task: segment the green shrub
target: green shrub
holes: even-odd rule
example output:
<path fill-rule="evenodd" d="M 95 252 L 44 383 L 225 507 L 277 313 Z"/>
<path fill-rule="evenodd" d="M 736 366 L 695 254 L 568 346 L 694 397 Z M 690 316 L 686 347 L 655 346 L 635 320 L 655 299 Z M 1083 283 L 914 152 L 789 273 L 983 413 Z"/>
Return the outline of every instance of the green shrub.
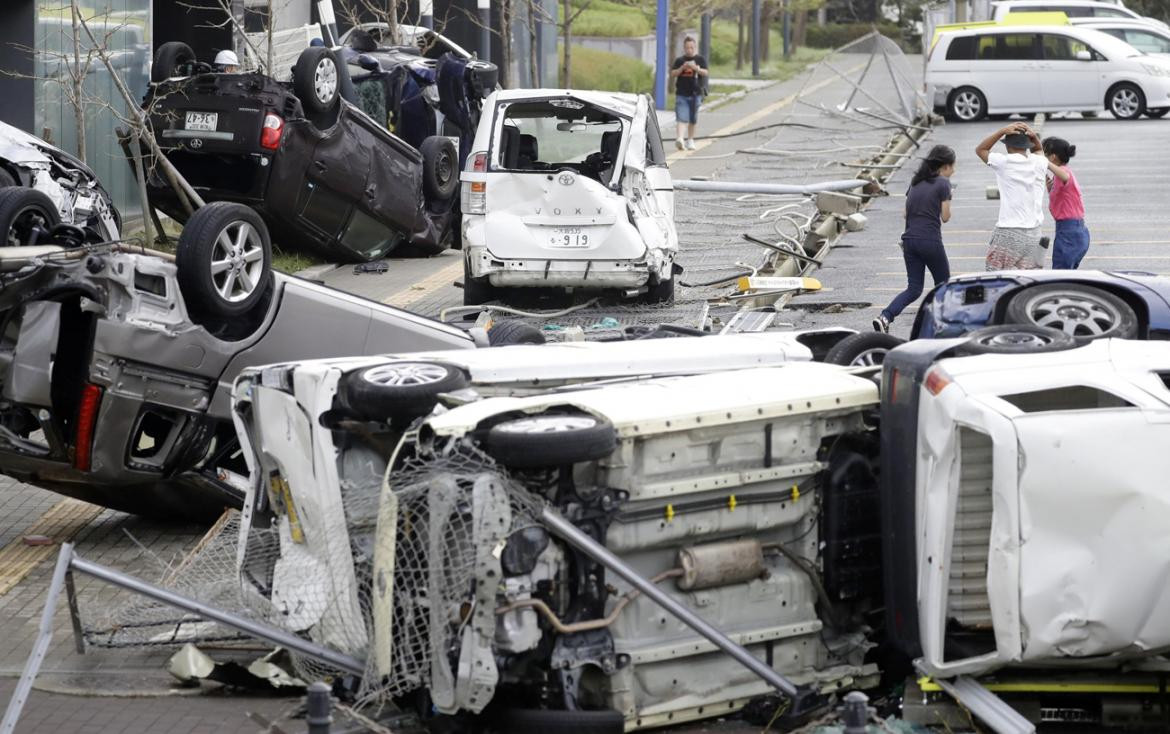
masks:
<path fill-rule="evenodd" d="M 629 37 L 647 35 L 653 33 L 653 21 L 637 8 L 608 0 L 593 0 L 585 11 L 580 14 L 572 24 L 571 32 L 575 36 L 600 36 Z M 578 2 L 573 2 L 574 10 L 579 6 Z"/>
<path fill-rule="evenodd" d="M 833 23 L 823 26 L 809 25 L 806 30 L 806 45 L 813 48 L 835 49 L 866 35 L 873 30 L 872 25 L 867 23 L 852 23 L 848 24 Z M 878 24 L 878 31 L 883 35 L 901 44 L 903 40 L 901 30 L 897 25 L 890 23 Z"/>
<path fill-rule="evenodd" d="M 654 77 L 652 67 L 636 59 L 602 50 L 588 48 L 574 44 L 572 48 L 570 88 L 578 89 L 623 92 L 652 92 Z M 563 45 L 558 45 L 558 54 L 562 53 Z"/>

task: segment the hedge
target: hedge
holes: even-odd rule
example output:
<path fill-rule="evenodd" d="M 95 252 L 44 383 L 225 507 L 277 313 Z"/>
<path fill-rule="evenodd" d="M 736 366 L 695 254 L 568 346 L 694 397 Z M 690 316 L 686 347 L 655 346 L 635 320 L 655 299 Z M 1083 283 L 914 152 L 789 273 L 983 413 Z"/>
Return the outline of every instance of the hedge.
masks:
<path fill-rule="evenodd" d="M 597 49 L 592 49 L 574 44 L 572 48 L 571 63 L 571 77 L 570 87 L 576 89 L 622 92 L 649 92 L 653 89 L 654 73 L 652 67 L 636 59 Z M 561 60 L 560 54 L 564 46 L 558 43 L 558 65 Z"/>

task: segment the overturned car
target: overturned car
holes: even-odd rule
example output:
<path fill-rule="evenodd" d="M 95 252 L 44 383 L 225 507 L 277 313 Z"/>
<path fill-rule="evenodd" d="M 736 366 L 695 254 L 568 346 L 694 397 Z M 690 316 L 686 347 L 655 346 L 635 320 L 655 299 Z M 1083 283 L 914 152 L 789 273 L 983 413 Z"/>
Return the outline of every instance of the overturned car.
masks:
<path fill-rule="evenodd" d="M 348 398 L 355 377 L 393 363 L 362 361 L 274 366 L 242 373 L 234 393 L 235 416 L 252 475 L 240 538 L 239 573 L 246 598 L 265 620 L 366 661 L 364 694 L 394 697 L 425 690 L 422 712 L 471 715 L 500 732 L 561 727 L 617 732 L 727 714 L 772 687 L 717 648 L 710 636 L 626 581 L 633 572 L 791 682 L 798 693 L 788 711 L 796 722 L 846 688 L 875 690 L 896 699 L 912 663 L 941 679 L 1016 669 L 1107 671 L 1157 669 L 1170 642 L 1170 615 L 1160 585 L 1165 518 L 1158 416 L 1170 410 L 1170 346 L 1100 339 L 1082 347 L 1067 335 L 1027 326 L 999 326 L 962 338 L 917 341 L 889 353 L 879 387 L 868 372 L 814 363 L 743 365 L 740 370 L 619 381 L 535 384 L 456 381 L 428 402 L 434 413 L 412 423 L 377 408 L 357 411 Z M 1040 686 L 1041 710 L 1062 710 L 1076 693 Z M 1139 710 L 1158 710 L 1147 693 L 1114 687 L 1111 692 Z M 1092 458 L 1103 452 L 1125 456 L 1123 473 Z M 445 362 L 439 353 L 412 358 L 414 371 Z M 710 350 L 709 340 L 676 340 L 676 349 Z M 1099 707 L 1080 720 L 1109 724 L 1108 711 Z M 585 551 L 577 534 L 603 546 L 610 556 Z"/>

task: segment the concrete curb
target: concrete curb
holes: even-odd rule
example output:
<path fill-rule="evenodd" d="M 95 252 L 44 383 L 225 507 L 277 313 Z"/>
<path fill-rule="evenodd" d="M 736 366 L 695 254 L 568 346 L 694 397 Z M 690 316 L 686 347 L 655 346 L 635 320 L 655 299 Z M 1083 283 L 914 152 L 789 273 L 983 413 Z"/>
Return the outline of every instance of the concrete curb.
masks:
<path fill-rule="evenodd" d="M 342 267 L 342 265 L 327 263 L 323 263 L 318 265 L 314 265 L 294 273 L 295 276 L 307 280 L 320 280 L 327 274 Z"/>

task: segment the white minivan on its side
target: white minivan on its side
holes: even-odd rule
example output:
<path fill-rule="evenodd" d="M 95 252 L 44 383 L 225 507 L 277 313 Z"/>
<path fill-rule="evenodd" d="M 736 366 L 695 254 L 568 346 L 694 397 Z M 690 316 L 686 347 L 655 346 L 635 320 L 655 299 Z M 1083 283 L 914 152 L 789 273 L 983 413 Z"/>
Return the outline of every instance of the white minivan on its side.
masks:
<path fill-rule="evenodd" d="M 968 122 L 999 114 L 1072 111 L 1095 112 L 1104 108 L 1120 119 L 1135 119 L 1144 114 L 1158 118 L 1170 104 L 1170 60 L 1144 54 L 1128 44 L 1101 31 L 1075 26 L 1020 25 L 971 28 L 942 34 L 929 54 L 925 76 L 927 98 L 933 100 L 934 108 L 953 120 Z"/>

